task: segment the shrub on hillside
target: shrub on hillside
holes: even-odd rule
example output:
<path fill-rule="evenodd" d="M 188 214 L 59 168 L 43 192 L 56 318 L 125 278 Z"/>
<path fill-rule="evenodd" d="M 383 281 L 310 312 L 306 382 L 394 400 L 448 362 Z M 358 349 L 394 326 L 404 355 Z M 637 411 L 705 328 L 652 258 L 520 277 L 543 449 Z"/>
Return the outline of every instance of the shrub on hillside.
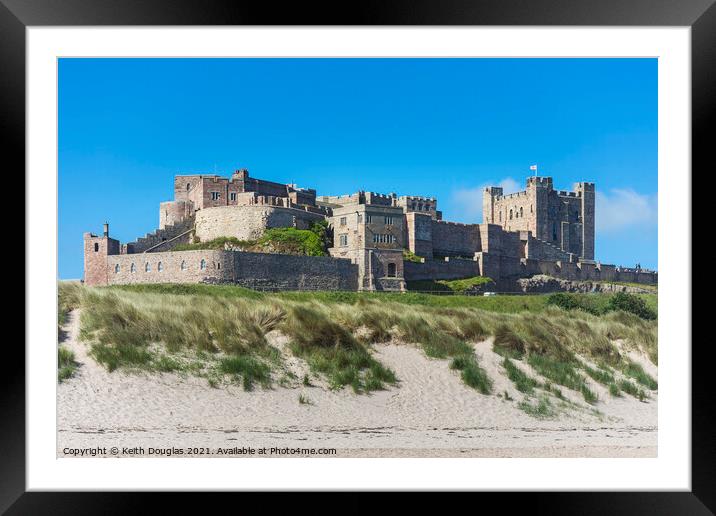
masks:
<path fill-rule="evenodd" d="M 579 309 L 594 315 L 600 315 L 604 313 L 604 310 L 595 305 L 589 298 L 583 295 L 576 294 L 570 294 L 562 292 L 558 292 L 548 296 L 547 300 L 547 304 L 557 306 L 565 310 L 574 310 Z"/>
<path fill-rule="evenodd" d="M 634 314 L 643 319 L 650 320 L 654 320 L 658 317 L 655 311 L 649 308 L 643 299 L 635 295 L 622 292 L 619 292 L 610 298 L 608 305 L 608 310 L 613 311 L 621 310 L 622 311 Z"/>

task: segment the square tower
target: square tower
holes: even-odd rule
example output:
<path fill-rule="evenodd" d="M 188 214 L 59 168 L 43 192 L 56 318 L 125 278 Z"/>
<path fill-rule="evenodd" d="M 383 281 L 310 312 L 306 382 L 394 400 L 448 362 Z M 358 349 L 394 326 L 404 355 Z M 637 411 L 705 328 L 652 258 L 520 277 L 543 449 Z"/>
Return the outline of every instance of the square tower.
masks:
<path fill-rule="evenodd" d="M 104 285 L 108 285 L 107 266 L 107 256 L 120 254 L 120 241 L 109 237 L 109 227 L 105 222 L 104 227 L 103 235 L 98 236 L 88 232 L 83 234 L 84 246 L 84 283 L 89 286 Z"/>
<path fill-rule="evenodd" d="M 574 185 L 574 190 L 581 198 L 582 242 L 582 251 L 579 257 L 585 260 L 594 260 L 595 252 L 595 184 L 592 182 L 581 182 Z"/>

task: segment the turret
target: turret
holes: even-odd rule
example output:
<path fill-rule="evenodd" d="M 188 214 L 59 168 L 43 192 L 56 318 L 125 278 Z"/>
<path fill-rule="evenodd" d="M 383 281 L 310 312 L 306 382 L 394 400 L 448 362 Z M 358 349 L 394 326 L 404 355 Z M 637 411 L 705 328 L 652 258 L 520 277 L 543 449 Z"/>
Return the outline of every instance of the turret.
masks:
<path fill-rule="evenodd" d="M 495 212 L 494 214 L 495 199 L 499 197 L 503 196 L 503 187 L 486 187 L 483 192 L 483 223 L 495 223 Z"/>

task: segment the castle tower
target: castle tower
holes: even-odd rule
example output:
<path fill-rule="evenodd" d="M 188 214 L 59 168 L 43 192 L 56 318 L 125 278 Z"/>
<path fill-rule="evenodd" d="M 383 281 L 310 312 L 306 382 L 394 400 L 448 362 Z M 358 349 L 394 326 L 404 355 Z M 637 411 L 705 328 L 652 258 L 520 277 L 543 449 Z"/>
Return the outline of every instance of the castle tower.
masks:
<path fill-rule="evenodd" d="M 483 192 L 483 223 L 494 224 L 495 223 L 495 198 L 503 195 L 503 187 L 486 187 Z"/>
<path fill-rule="evenodd" d="M 527 178 L 527 190 L 528 196 L 531 200 L 534 209 L 530 214 L 530 230 L 536 238 L 546 241 L 553 241 L 554 231 L 550 224 L 549 209 L 550 194 L 553 190 L 553 181 L 552 177 L 540 177 L 535 176 Z"/>
<path fill-rule="evenodd" d="M 83 234 L 84 246 L 84 283 L 89 286 L 108 285 L 107 268 L 107 255 L 113 255 L 120 254 L 120 244 L 118 240 L 109 237 L 109 225 L 105 223 L 103 229 L 103 235 L 98 236 L 88 232 Z"/>
<path fill-rule="evenodd" d="M 581 198 L 582 237 L 582 250 L 580 258 L 584 260 L 594 260 L 595 252 L 595 184 L 591 182 L 581 182 L 574 185 L 574 190 Z"/>

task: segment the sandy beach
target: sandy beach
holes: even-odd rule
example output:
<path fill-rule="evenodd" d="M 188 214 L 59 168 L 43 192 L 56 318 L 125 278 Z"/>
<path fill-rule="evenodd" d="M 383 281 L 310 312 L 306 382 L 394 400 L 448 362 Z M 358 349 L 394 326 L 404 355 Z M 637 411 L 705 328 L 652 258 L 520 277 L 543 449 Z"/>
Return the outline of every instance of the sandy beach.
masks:
<path fill-rule="evenodd" d="M 523 412 L 517 405 L 523 397 L 501 371 L 502 358 L 493 352 L 491 340 L 475 343 L 475 353 L 494 383 L 493 395 L 483 395 L 465 385 L 445 360 L 430 359 L 417 347 L 400 343 L 379 344 L 374 349 L 381 362 L 393 369 L 400 381 L 397 386 L 368 394 L 355 395 L 348 387 L 336 392 L 317 381 L 315 386 L 275 387 L 246 392 L 239 386 L 212 388 L 205 379 L 166 373 L 158 374 L 109 372 L 88 356 L 88 346 L 78 340 L 79 312 L 71 312 L 66 326 L 67 338 L 62 344 L 73 351 L 80 366 L 73 377 L 58 384 L 58 458 L 94 453 L 101 457 L 206 455 L 228 457 L 258 457 L 249 451 L 264 448 L 271 452 L 260 456 L 373 457 L 655 457 L 657 453 L 657 393 L 653 391 L 644 403 L 630 396 L 612 398 L 601 384 L 589 381 L 600 400 L 593 406 L 587 405 L 579 393 L 561 389 L 571 405 L 552 419 L 538 419 Z M 300 379 L 307 368 L 305 363 L 285 353 L 288 366 Z M 657 370 L 649 361 L 633 353 L 629 355 L 656 378 Z M 281 350 L 284 343 L 280 335 L 271 335 L 271 343 Z M 299 404 L 299 395 L 303 395 L 309 403 Z"/>

